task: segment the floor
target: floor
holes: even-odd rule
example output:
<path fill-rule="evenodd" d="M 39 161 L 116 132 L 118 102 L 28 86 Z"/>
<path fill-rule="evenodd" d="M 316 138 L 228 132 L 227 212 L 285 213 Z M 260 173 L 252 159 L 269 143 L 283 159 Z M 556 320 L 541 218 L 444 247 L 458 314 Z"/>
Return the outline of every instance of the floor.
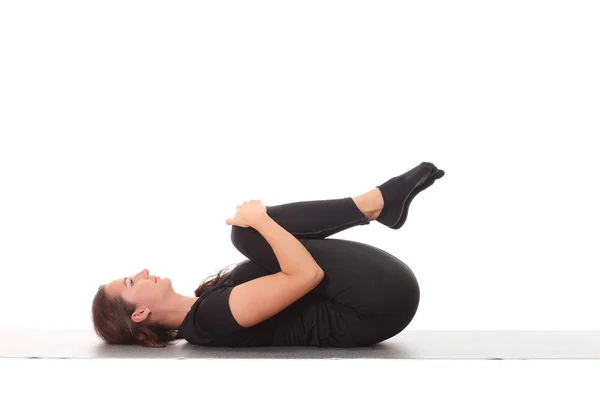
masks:
<path fill-rule="evenodd" d="M 149 349 L 136 346 L 109 346 L 101 342 L 89 330 L 0 329 L 0 366 L 1 374 L 0 398 L 40 398 L 56 393 L 62 399 L 99 398 L 134 398 L 155 399 L 192 397 L 207 398 L 246 398 L 254 393 L 262 399 L 319 399 L 323 398 L 368 399 L 394 396 L 415 399 L 447 398 L 468 399 L 512 399 L 553 398 L 600 399 L 600 393 L 600 331 L 405 331 L 393 338 L 371 347 L 350 349 L 306 347 L 214 348 L 189 345 L 184 340 L 164 349 Z"/>
<path fill-rule="evenodd" d="M 221 348 L 195 346 L 181 340 L 166 348 L 152 349 L 135 346 L 123 346 L 107 345 L 100 341 L 91 330 L 85 330 L 0 329 L 0 358 L 101 359 L 125 358 L 132 359 L 341 359 L 426 359 L 449 360 L 485 360 L 600 359 L 600 331 L 413 331 L 407 330 L 388 340 L 373 346 L 347 349 L 291 346 L 279 347 Z"/>

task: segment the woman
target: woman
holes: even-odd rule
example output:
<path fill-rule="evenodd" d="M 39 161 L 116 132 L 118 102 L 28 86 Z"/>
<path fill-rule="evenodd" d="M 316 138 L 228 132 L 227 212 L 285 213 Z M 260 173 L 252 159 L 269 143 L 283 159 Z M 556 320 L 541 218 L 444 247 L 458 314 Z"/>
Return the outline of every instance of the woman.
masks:
<path fill-rule="evenodd" d="M 356 197 L 297 202 L 265 207 L 260 200 L 248 201 L 237 207 L 235 216 L 226 220 L 227 225 L 232 225 L 231 238 L 233 244 L 247 259 L 228 272 L 220 271 L 215 278 L 200 285 L 192 297 L 175 293 L 169 279 L 152 276 L 146 269 L 133 276 L 122 277 L 100 286 L 93 300 L 92 310 L 95 332 L 106 342 L 116 344 L 139 344 L 152 347 L 162 347 L 172 340 L 181 339 L 196 345 L 237 347 L 256 346 L 289 346 L 347 347 L 366 346 L 383 341 L 401 332 L 415 316 L 420 297 L 419 286 L 413 273 L 404 263 L 388 253 L 375 247 L 355 241 L 325 238 L 350 227 L 369 224 L 373 219 L 392 229 L 398 229 L 405 223 L 410 203 L 414 197 L 445 174 L 429 162 L 423 162 L 414 168 Z"/>

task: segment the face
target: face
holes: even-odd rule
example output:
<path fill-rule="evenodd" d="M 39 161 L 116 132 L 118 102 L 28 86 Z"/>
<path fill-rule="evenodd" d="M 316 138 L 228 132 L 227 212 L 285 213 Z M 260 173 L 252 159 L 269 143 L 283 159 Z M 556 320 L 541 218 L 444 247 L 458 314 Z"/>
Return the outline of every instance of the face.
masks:
<path fill-rule="evenodd" d="M 147 308 L 151 309 L 173 291 L 170 278 L 162 278 L 153 275 L 149 275 L 149 270 L 145 269 L 132 276 L 128 276 L 111 281 L 105 287 L 105 291 L 109 297 L 121 296 L 126 301 L 135 305 L 137 313 L 140 309 L 144 310 Z"/>

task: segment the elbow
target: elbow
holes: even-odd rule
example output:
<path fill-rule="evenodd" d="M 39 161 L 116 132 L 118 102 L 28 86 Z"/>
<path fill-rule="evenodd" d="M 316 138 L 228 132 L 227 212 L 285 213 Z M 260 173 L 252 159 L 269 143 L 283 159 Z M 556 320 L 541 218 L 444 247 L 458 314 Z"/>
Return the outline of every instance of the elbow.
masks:
<path fill-rule="evenodd" d="M 325 274 L 323 270 L 319 267 L 316 272 L 316 278 L 317 282 L 321 282 L 323 279 Z"/>

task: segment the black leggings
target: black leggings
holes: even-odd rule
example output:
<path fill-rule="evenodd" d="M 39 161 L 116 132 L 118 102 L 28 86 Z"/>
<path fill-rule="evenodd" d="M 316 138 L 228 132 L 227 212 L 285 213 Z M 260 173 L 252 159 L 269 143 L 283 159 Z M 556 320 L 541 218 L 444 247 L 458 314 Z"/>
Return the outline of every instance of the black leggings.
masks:
<path fill-rule="evenodd" d="M 311 292 L 347 308 L 345 321 L 356 346 L 375 344 L 401 332 L 411 321 L 416 313 L 420 297 L 419 285 L 411 269 L 397 258 L 381 249 L 361 242 L 339 239 L 324 239 L 331 235 L 357 225 L 366 225 L 371 223 L 350 197 L 336 199 L 305 201 L 265 207 L 269 216 L 302 243 L 325 273 L 322 281 Z M 256 229 L 232 226 L 231 239 L 235 248 L 251 261 L 266 269 L 268 274 L 282 271 L 271 246 Z"/>

